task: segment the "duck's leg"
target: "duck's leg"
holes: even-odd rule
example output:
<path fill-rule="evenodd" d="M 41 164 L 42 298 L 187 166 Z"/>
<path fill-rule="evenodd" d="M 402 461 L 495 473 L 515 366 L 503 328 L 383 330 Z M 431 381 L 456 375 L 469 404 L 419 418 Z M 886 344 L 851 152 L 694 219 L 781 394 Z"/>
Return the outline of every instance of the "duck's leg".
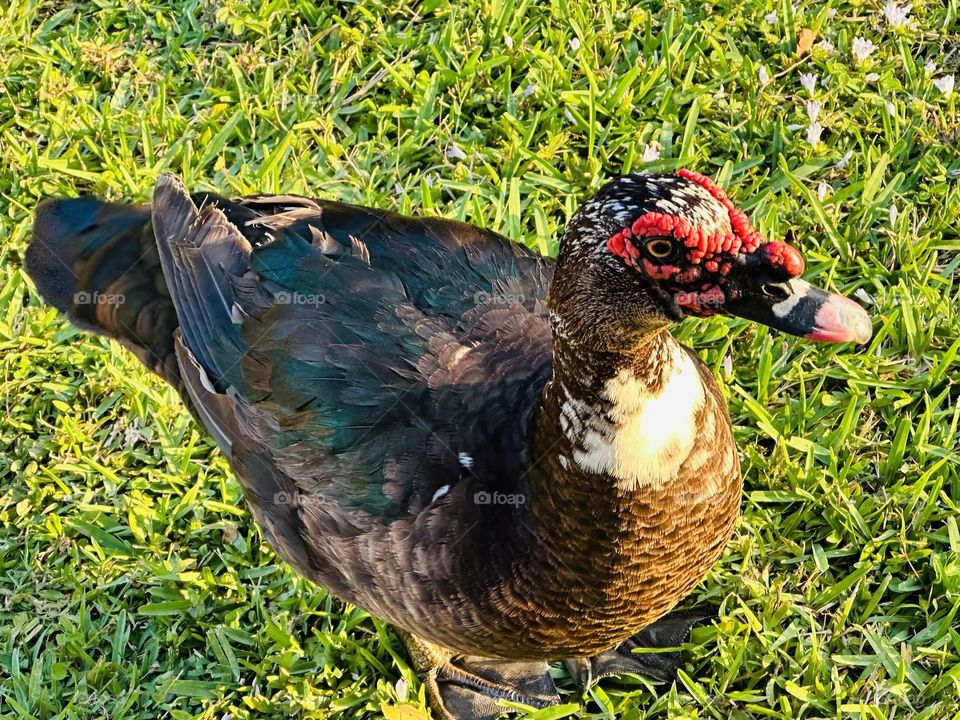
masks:
<path fill-rule="evenodd" d="M 434 715 L 441 720 L 492 720 L 510 710 L 498 701 L 504 700 L 540 708 L 560 703 L 547 662 L 498 660 L 471 656 L 457 655 L 441 647 L 405 632 L 400 631 L 401 636 L 427 692 Z"/>
<path fill-rule="evenodd" d="M 698 623 L 711 618 L 709 613 L 677 612 L 663 617 L 612 649 L 591 657 L 566 660 L 565 664 L 572 677 L 586 689 L 604 677 L 626 673 L 634 673 L 664 682 L 674 682 L 683 659 L 678 647 L 688 640 L 691 628 Z"/>

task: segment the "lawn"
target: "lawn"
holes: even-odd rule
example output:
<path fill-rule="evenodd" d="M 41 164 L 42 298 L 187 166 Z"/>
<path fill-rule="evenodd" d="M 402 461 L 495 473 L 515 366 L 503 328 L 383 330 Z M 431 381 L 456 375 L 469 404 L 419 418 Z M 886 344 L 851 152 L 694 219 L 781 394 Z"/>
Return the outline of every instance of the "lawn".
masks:
<path fill-rule="evenodd" d="M 788 238 L 806 255 L 809 277 L 860 300 L 874 317 L 875 337 L 865 349 L 812 344 L 737 320 L 686 321 L 676 330 L 715 369 L 730 403 L 745 474 L 744 516 L 723 558 L 686 604 L 719 608 L 719 621 L 695 631 L 677 687 L 659 695 L 641 680 L 606 681 L 584 697 L 558 668 L 565 705 L 530 717 L 947 719 L 960 717 L 960 383 L 960 108 L 951 78 L 960 72 L 958 0 L 916 0 L 910 12 L 872 0 L 552 3 L 511 0 L 313 3 L 309 0 L 67 1 L 13 0 L 0 14 L 0 374 L 5 412 L 0 428 L 0 720 L 69 719 L 422 718 L 424 695 L 395 636 L 378 621 L 299 578 L 272 554 L 249 517 L 227 464 L 170 391 L 116 344 L 78 332 L 40 301 L 20 266 L 35 204 L 44 196 L 95 193 L 115 199 L 146 200 L 159 174 L 171 169 L 192 187 L 234 193 L 285 191 L 464 219 L 552 253 L 566 218 L 603 180 L 621 172 L 688 167 L 715 176 L 770 238 Z"/>

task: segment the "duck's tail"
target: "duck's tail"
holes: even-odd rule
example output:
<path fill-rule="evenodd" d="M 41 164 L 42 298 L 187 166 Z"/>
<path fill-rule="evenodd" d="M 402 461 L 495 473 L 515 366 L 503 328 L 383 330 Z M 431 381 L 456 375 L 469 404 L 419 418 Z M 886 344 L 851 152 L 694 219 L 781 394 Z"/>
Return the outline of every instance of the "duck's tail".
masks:
<path fill-rule="evenodd" d="M 147 367 L 178 388 L 182 388 L 174 347 L 174 332 L 179 324 L 163 274 L 152 227 L 149 207 L 108 203 L 94 198 L 46 200 L 37 208 L 31 242 L 25 254 L 25 267 L 44 300 L 66 314 L 76 326 L 116 339 L 132 350 Z"/>

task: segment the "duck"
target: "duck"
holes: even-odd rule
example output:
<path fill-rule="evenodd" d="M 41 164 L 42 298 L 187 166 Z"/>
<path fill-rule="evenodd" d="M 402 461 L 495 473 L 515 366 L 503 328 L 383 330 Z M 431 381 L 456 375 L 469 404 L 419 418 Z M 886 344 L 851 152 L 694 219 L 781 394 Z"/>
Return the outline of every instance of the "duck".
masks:
<path fill-rule="evenodd" d="M 175 175 L 160 176 L 148 206 L 114 203 L 87 196 L 42 202 L 23 262 L 40 295 L 78 327 L 119 340 L 151 371 L 173 385 L 230 462 L 254 520 L 277 555 L 303 576 L 391 625 L 406 644 L 436 716 L 448 720 L 487 720 L 504 712 L 503 700 L 544 708 L 561 701 L 548 668 L 560 661 L 586 686 L 608 676 L 631 671 L 669 682 L 682 659 L 676 649 L 704 614 L 675 609 L 716 563 L 734 531 L 741 502 L 742 476 L 725 399 L 709 367 L 670 333 L 671 326 L 689 317 L 736 316 L 815 341 L 868 343 L 872 320 L 857 303 L 802 280 L 804 260 L 794 246 L 762 237 L 722 188 L 706 176 L 685 168 L 674 173 L 631 173 L 609 180 L 571 216 L 553 260 L 491 231 L 440 217 L 415 217 L 329 200 L 287 195 L 258 195 L 232 199 L 210 192 L 189 192 Z"/>

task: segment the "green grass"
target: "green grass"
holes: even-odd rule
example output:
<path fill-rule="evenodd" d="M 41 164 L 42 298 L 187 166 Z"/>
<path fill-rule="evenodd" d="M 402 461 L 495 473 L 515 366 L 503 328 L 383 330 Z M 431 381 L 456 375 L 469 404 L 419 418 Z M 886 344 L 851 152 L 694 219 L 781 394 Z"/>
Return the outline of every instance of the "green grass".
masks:
<path fill-rule="evenodd" d="M 645 684 L 606 683 L 583 698 L 562 678 L 566 711 L 531 715 L 542 720 L 578 713 L 595 718 L 960 718 L 960 384 L 960 252 L 960 111 L 932 80 L 960 70 L 958 0 L 916 0 L 909 28 L 892 28 L 875 0 L 778 1 L 532 3 L 524 0 L 319 5 L 309 0 L 236 0 L 48 2 L 14 0 L 0 15 L 0 341 L 4 413 L 0 433 L 0 720 L 64 718 L 367 718 L 422 706 L 423 693 L 390 630 L 296 576 L 273 555 L 250 520 L 228 466 L 169 391 L 115 344 L 77 332 L 41 302 L 20 267 L 34 205 L 44 196 L 91 192 L 117 199 L 146 199 L 159 173 L 172 169 L 191 186 L 233 193 L 283 190 L 486 224 L 549 253 L 569 214 L 606 178 L 624 171 L 688 166 L 716 176 L 771 238 L 793 238 L 820 284 L 868 298 L 877 334 L 865 350 L 809 344 L 741 321 L 686 322 L 677 330 L 716 370 L 730 401 L 745 474 L 744 516 L 726 554 L 689 602 L 720 607 L 720 621 L 695 632 L 678 689 L 657 697 Z M 816 73 L 824 139 L 811 149 L 800 73 Z M 836 47 L 795 54 L 804 27 Z M 856 35 L 879 47 L 863 64 L 850 57 Z M 661 160 L 644 163 L 644 147 L 658 143 Z"/>

